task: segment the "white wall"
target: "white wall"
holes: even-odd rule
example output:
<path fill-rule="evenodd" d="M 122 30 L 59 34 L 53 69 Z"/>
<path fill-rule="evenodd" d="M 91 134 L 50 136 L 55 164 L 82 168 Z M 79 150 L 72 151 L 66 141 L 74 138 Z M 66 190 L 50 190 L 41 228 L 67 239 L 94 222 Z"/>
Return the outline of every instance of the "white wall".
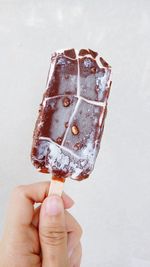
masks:
<path fill-rule="evenodd" d="M 6 1 L 0 0 L 0 204 L 0 233 L 2 230 L 7 200 L 12 189 L 15 185 L 49 179 L 46 175 L 38 174 L 31 164 L 29 157 L 32 139 L 32 133 L 37 115 L 38 107 L 45 87 L 51 52 L 61 48 L 75 47 L 79 49 L 88 47 L 101 53 L 104 58 L 113 66 L 113 84 L 109 102 L 109 109 L 100 153 L 94 171 L 88 180 L 82 182 L 66 181 L 66 190 L 74 199 L 76 204 L 72 211 L 84 228 L 83 245 L 83 256 L 82 267 L 150 267 L 150 133 L 150 0 L 105 0 L 79 1 L 59 0 L 51 1 L 46 0 Z"/>

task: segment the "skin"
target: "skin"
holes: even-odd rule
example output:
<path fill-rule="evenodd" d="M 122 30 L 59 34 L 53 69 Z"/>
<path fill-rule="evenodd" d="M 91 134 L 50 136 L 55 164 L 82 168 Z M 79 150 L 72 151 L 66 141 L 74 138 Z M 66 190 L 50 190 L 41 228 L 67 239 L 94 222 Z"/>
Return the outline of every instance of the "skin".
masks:
<path fill-rule="evenodd" d="M 66 210 L 72 207 L 74 203 L 72 199 L 63 192 L 62 198 L 56 196 L 48 197 L 49 186 L 50 186 L 49 182 L 42 182 L 29 185 L 19 186 L 14 190 L 10 199 L 5 226 L 0 246 L 0 266 L 3 267 L 67 267 L 80 267 L 81 257 L 81 244 L 80 242 L 82 231 L 80 226 L 73 216 Z M 38 207 L 35 208 L 35 203 L 38 203 Z"/>

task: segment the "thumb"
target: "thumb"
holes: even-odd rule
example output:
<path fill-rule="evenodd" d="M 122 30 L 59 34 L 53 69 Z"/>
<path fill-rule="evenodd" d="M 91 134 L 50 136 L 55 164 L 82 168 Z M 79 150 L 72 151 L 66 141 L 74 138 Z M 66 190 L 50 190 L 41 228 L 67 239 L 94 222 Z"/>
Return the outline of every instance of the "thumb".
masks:
<path fill-rule="evenodd" d="M 66 229 L 65 216 L 64 207 L 62 199 L 58 196 L 57 195 L 53 195 L 51 196 L 46 198 L 41 206 L 39 224 L 39 234 L 42 253 L 42 267 L 67 267 L 68 265 L 67 260 L 68 262 L 67 245 L 67 233 Z"/>

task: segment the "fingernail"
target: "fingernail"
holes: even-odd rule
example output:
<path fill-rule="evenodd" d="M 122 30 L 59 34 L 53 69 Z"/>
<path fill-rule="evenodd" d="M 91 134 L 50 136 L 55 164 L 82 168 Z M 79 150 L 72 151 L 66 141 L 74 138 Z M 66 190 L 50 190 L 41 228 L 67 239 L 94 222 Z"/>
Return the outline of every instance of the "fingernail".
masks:
<path fill-rule="evenodd" d="M 74 205 L 75 203 L 73 199 L 68 195 L 64 192 L 63 191 L 62 197 L 67 198 L 68 201 L 69 199 L 70 205 Z"/>
<path fill-rule="evenodd" d="M 55 216 L 61 213 L 62 209 L 62 201 L 59 196 L 58 196 L 55 195 L 51 196 L 47 198 L 45 210 L 46 210 L 46 214 L 50 216 Z"/>
<path fill-rule="evenodd" d="M 73 199 L 67 195 L 68 199 L 69 199 L 70 205 L 74 205 L 75 203 Z"/>

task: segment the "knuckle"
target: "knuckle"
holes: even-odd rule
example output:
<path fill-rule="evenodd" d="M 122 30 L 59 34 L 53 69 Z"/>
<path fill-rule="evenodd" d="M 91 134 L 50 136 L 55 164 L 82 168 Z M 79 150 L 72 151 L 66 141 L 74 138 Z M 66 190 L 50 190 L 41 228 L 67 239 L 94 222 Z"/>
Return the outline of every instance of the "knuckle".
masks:
<path fill-rule="evenodd" d="M 52 246 L 58 246 L 62 244 L 63 244 L 67 237 L 67 233 L 65 227 L 59 227 L 55 226 L 55 227 L 44 226 L 41 231 L 40 238 L 42 243 Z"/>
<path fill-rule="evenodd" d="M 81 226 L 80 225 L 79 223 L 77 226 L 77 230 L 76 230 L 80 238 L 82 237 L 83 231 Z"/>
<path fill-rule="evenodd" d="M 26 186 L 24 185 L 20 185 L 16 187 L 15 187 L 12 192 L 11 197 L 12 198 L 19 198 L 17 197 L 21 198 L 24 197 L 25 193 L 25 190 Z"/>
<path fill-rule="evenodd" d="M 25 190 L 25 186 L 24 185 L 20 185 L 16 187 L 15 186 L 13 193 L 13 194 L 18 195 L 23 195 Z"/>

